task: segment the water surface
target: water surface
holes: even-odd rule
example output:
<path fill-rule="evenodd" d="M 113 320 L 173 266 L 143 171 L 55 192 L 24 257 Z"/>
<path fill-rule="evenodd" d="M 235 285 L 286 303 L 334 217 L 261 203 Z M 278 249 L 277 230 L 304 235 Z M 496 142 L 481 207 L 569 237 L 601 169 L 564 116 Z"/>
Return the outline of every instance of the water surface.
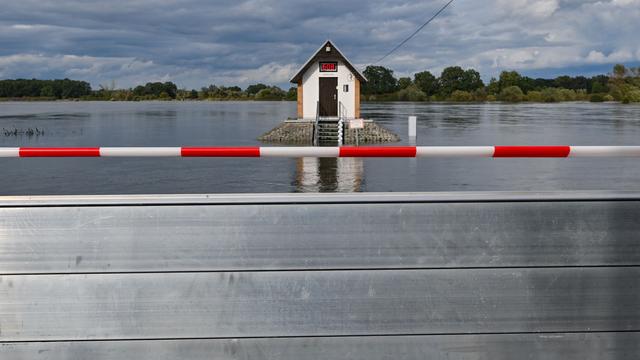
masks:
<path fill-rule="evenodd" d="M 116 158 L 30 159 L 0 158 L 0 195 L 70 194 L 181 193 L 200 193 L 402 191 L 546 190 L 640 190 L 640 159 L 609 158 L 537 159 L 311 159 Z M 260 145 L 256 138 L 296 112 L 293 102 L 0 102 L 0 146 L 211 146 Z M 417 145 L 640 145 L 640 105 L 575 103 L 541 104 L 363 103 L 363 116 L 374 119 L 402 136 L 402 144 L 407 144 L 407 116 L 418 115 Z M 29 128 L 44 130 L 44 135 L 4 135 L 1 128 L 25 130 Z"/>

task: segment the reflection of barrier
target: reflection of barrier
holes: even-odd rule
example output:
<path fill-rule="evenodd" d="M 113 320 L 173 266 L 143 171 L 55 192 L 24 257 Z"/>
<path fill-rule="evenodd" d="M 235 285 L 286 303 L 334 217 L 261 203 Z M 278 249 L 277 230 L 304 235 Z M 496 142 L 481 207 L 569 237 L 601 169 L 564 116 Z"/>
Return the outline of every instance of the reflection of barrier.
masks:
<path fill-rule="evenodd" d="M 0 157 L 295 157 L 447 157 L 484 157 L 507 158 L 554 158 L 577 157 L 640 157 L 640 146 L 399 146 L 379 147 L 370 147 L 102 147 L 80 148 L 34 148 L 30 147 L 12 148 L 0 148 Z"/>

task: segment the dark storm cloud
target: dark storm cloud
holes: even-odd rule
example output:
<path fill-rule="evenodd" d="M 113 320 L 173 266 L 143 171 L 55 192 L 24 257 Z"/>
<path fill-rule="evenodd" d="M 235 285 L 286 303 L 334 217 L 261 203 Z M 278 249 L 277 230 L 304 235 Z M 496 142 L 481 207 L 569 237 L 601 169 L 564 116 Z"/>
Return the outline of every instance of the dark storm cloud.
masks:
<path fill-rule="evenodd" d="M 443 1 L 396 1 L 386 0 L 334 1 L 253 0 L 249 1 L 167 0 L 91 1 L 69 0 L 22 0 L 4 4 L 0 16 L 0 77 L 68 77 L 88 80 L 95 85 L 115 80 L 120 87 L 153 80 L 172 80 L 185 87 L 197 87 L 209 84 L 245 84 L 260 81 L 285 85 L 289 76 L 325 39 L 330 38 L 357 64 L 363 66 L 374 61 L 409 34 L 445 2 Z M 603 69 L 613 62 L 636 62 L 640 53 L 635 37 L 640 6 L 637 0 L 580 1 L 575 0 L 457 0 L 452 7 L 403 48 L 381 64 L 393 68 L 400 76 L 427 69 L 437 73 L 446 65 L 476 66 L 485 76 L 491 76 L 503 69 L 529 70 L 544 74 L 544 70 L 601 65 Z"/>

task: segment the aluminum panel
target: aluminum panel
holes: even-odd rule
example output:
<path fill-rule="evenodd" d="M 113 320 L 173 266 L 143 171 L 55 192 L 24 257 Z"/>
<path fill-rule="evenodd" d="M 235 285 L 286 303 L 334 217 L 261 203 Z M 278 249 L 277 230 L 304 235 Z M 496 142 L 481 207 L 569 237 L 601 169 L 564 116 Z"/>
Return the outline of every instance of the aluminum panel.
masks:
<path fill-rule="evenodd" d="M 636 360 L 640 350 L 640 333 L 588 333 L 584 334 L 543 334 L 424 336 L 321 338 L 236 339 L 138 341 L 21 343 L 0 343 L 0 358 L 15 360 L 45 359 L 50 360 L 121 360 L 125 359 L 148 360 L 173 360 L 178 359 L 201 360 L 219 359 L 226 360 L 309 360 L 332 359 L 359 360 L 397 359 L 412 360 L 506 360 L 535 358 L 541 360 Z"/>
<path fill-rule="evenodd" d="M 238 271 L 253 270 L 419 268 L 640 265 L 640 201 L 550 201 L 542 202 L 421 203 L 362 203 L 165 206 L 155 205 L 136 206 L 20 207 L 0 208 L 0 274 L 179 271 Z"/>
<path fill-rule="evenodd" d="M 566 191 L 528 191 L 524 192 L 510 191 L 466 192 L 397 192 L 337 193 L 262 193 L 240 194 L 173 194 L 113 195 L 59 195 L 11 196 L 0 196 L 0 206 L 22 207 L 29 206 L 62 206 L 115 205 L 188 204 L 192 205 L 207 204 L 256 204 L 347 203 L 359 203 L 442 202 L 508 202 L 531 201 L 617 201 L 640 200 L 640 193 L 633 191 Z"/>
<path fill-rule="evenodd" d="M 0 284 L 0 341 L 187 338 L 218 337 L 328 336 L 560 332 L 639 331 L 640 324 L 640 267 L 619 268 L 581 268 L 331 271 L 212 273 L 176 273 L 2 276 Z"/>

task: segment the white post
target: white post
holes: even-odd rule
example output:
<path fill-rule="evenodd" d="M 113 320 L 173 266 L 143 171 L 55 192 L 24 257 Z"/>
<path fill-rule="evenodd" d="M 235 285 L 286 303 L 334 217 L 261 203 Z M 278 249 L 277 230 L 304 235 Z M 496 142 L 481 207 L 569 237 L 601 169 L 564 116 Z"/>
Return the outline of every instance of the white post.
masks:
<path fill-rule="evenodd" d="M 417 135 L 416 131 L 416 127 L 417 117 L 415 116 L 409 116 L 408 121 L 408 134 L 409 138 L 413 138 L 415 139 Z"/>

